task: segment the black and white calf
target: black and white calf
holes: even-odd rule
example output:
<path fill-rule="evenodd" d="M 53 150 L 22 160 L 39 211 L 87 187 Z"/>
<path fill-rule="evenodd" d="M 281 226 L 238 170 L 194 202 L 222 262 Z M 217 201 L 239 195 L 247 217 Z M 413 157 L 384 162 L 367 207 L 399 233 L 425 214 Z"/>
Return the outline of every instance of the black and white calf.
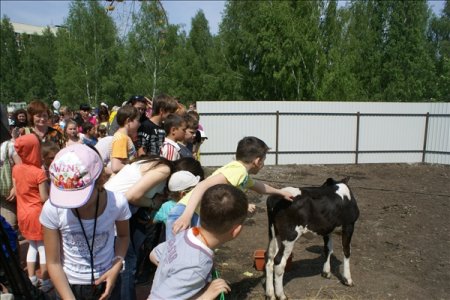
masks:
<path fill-rule="evenodd" d="M 286 299 L 283 289 L 283 278 L 286 262 L 292 251 L 296 240 L 303 234 L 310 232 L 323 236 L 326 261 L 323 267 L 322 276 L 331 278 L 330 265 L 330 258 L 333 251 L 331 233 L 337 227 L 342 226 L 342 243 L 344 255 L 344 268 L 343 272 L 344 284 L 352 286 L 353 282 L 351 277 L 349 261 L 350 257 L 350 245 L 355 223 L 359 216 L 359 210 L 355 199 L 347 183 L 348 177 L 338 182 L 330 178 L 321 187 L 293 188 L 283 188 L 296 195 L 292 202 L 284 200 L 281 196 L 275 195 L 268 197 L 267 202 L 269 230 L 269 244 L 266 254 L 266 296 L 271 299 Z"/>

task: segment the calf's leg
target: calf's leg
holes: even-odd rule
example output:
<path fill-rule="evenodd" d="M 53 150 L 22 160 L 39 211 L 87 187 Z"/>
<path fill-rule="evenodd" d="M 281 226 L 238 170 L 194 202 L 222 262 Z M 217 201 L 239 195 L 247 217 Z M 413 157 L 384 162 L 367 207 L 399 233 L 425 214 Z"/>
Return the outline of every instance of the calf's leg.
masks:
<path fill-rule="evenodd" d="M 347 225 L 343 225 L 342 230 L 342 243 L 344 255 L 344 268 L 343 272 L 344 282 L 345 285 L 352 286 L 354 285 L 351 277 L 350 266 L 351 243 L 351 240 L 354 229 L 354 224 L 349 224 Z"/>
<path fill-rule="evenodd" d="M 331 274 L 330 259 L 333 252 L 333 246 L 331 234 L 330 234 L 323 236 L 324 246 L 324 252 L 326 259 L 325 264 L 324 262 L 322 273 L 322 277 L 329 279 L 331 278 Z"/>
<path fill-rule="evenodd" d="M 273 274 L 274 270 L 274 258 L 278 251 L 277 239 L 276 238 L 273 225 L 272 225 L 270 229 L 271 230 L 272 230 L 271 240 L 269 241 L 269 245 L 267 250 L 266 253 L 266 262 L 265 266 L 266 276 L 266 297 L 271 300 L 275 299 Z"/>
<path fill-rule="evenodd" d="M 285 240 L 281 241 L 281 245 L 275 258 L 274 272 L 275 280 L 274 278 L 275 286 L 275 294 L 278 299 L 283 300 L 287 299 L 284 293 L 283 284 L 283 279 L 287 260 L 291 254 L 295 243 L 296 238 L 294 241 Z"/>

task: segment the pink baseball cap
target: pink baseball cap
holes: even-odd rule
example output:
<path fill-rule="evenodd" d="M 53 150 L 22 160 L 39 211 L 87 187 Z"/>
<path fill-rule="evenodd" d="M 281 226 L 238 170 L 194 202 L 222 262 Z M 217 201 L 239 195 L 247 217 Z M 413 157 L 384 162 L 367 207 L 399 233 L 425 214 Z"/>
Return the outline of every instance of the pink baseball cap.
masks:
<path fill-rule="evenodd" d="M 96 151 L 85 145 L 81 144 L 75 144 L 60 150 L 55 157 L 49 168 L 51 183 L 49 200 L 54 206 L 62 208 L 77 208 L 83 206 L 89 199 L 95 186 L 95 182 L 102 172 L 103 168 L 102 160 L 100 156 Z"/>

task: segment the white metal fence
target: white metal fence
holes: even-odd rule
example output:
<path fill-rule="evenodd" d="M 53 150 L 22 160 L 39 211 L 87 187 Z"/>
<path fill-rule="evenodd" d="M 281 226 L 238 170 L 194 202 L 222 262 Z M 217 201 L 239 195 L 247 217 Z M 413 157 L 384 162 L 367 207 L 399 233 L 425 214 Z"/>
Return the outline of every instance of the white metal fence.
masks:
<path fill-rule="evenodd" d="M 204 126 L 208 139 L 201 147 L 201 163 L 206 166 L 217 166 L 222 165 L 233 159 L 237 144 L 242 137 L 252 135 L 263 139 L 271 148 L 265 164 L 342 164 L 365 163 L 415 163 L 420 162 L 450 164 L 450 103 L 377 103 L 355 102 L 198 102 L 197 106 L 201 117 L 200 123 Z"/>

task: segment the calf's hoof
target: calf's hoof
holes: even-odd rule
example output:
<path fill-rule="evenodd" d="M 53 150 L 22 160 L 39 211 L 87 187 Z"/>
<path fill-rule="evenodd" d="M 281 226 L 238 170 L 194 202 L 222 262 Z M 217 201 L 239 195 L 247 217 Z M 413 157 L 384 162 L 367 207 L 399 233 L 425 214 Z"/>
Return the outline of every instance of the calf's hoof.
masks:
<path fill-rule="evenodd" d="M 344 279 L 343 284 L 344 282 L 344 285 L 351 287 L 355 286 L 354 285 L 353 281 L 352 280 Z"/>
<path fill-rule="evenodd" d="M 288 298 L 284 293 L 279 297 L 277 298 L 280 300 L 287 300 Z"/>
<path fill-rule="evenodd" d="M 331 273 L 323 272 L 322 271 L 321 276 L 327 279 L 330 279 L 331 277 Z"/>

